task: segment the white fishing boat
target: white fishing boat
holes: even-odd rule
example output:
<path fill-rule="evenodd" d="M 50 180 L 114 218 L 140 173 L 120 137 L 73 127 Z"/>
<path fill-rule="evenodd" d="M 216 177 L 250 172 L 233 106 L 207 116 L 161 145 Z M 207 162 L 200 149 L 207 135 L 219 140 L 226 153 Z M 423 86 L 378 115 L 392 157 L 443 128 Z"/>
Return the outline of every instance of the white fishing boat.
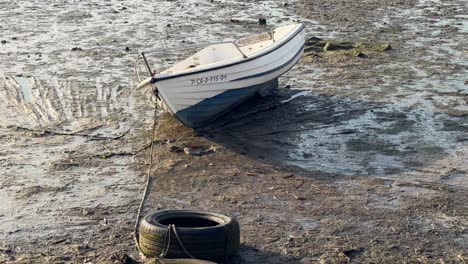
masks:
<path fill-rule="evenodd" d="M 304 24 L 293 24 L 279 27 L 269 32 L 241 39 L 235 42 L 223 42 L 211 44 L 188 58 L 157 74 L 152 73 L 144 54 L 149 52 L 142 53 L 151 76 L 151 77 L 141 82 L 138 87 L 142 87 L 151 84 L 161 106 L 167 111 L 171 113 L 185 125 L 194 128 L 202 126 L 216 118 L 257 93 L 264 95 L 278 86 L 278 78 L 294 66 L 302 56 L 305 41 Z"/>

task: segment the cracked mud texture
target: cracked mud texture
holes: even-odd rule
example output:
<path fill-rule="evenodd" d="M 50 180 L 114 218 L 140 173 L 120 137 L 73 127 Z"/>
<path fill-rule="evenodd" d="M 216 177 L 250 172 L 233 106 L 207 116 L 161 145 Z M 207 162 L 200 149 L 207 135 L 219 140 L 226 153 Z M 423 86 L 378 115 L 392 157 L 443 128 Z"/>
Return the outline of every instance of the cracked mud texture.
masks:
<path fill-rule="evenodd" d="M 214 211 L 234 216 L 240 221 L 242 246 L 238 255 L 225 259 L 227 263 L 467 263 L 468 243 L 468 148 L 468 96 L 467 3 L 463 1 L 297 1 L 125 1 L 0 1 L 0 159 L 0 263 L 124 263 L 130 259 L 145 262 L 134 246 L 132 230 L 149 160 L 153 106 L 147 95 L 132 92 L 136 83 L 133 66 L 138 51 L 165 46 L 175 46 L 238 38 L 296 21 L 305 22 L 308 38 L 321 38 L 323 46 L 308 54 L 280 80 L 280 88 L 267 98 L 254 98 L 207 127 L 194 131 L 184 127 L 168 114 L 159 114 L 155 146 L 155 165 L 150 195 L 144 213 L 161 208 L 188 208 Z M 194 51 L 158 54 L 150 58 L 155 68 L 162 69 Z M 267 19 L 267 26 L 257 25 L 259 16 Z"/>

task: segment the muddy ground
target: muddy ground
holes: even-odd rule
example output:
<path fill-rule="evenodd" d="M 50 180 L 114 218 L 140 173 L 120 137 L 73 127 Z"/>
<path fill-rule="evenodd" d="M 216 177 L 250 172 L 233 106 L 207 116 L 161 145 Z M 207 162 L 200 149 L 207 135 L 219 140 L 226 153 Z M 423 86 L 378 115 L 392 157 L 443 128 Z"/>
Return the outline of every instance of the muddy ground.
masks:
<path fill-rule="evenodd" d="M 240 221 L 242 246 L 238 255 L 225 259 L 225 263 L 468 263 L 468 146 L 468 47 L 468 7 L 466 1 L 338 1 L 132 1 L 59 1 L 0 1 L 0 165 L 0 263 L 120 263 L 132 260 L 144 262 L 134 246 L 132 230 L 149 160 L 153 106 L 147 95 L 132 91 L 135 84 L 133 65 L 137 52 L 144 49 L 238 38 L 279 25 L 297 21 L 305 22 L 308 36 L 336 42 L 366 43 L 391 48 L 338 50 L 310 49 L 296 67 L 281 78 L 280 89 L 266 98 L 254 98 L 207 127 L 194 131 L 183 126 L 166 113 L 158 115 L 153 182 L 145 212 L 161 208 L 192 208 L 219 212 L 235 216 Z M 151 58 L 155 67 L 163 68 L 186 54 L 168 53 Z M 259 16 L 267 17 L 268 26 L 257 25 Z M 203 150 L 192 155 L 183 148 Z"/>

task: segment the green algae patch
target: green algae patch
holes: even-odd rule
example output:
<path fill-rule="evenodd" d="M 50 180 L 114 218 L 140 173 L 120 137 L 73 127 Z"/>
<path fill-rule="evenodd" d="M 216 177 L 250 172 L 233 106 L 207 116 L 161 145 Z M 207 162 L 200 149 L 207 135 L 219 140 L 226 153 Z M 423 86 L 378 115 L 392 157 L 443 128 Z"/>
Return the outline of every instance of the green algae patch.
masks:
<path fill-rule="evenodd" d="M 358 57 L 363 58 L 373 54 L 390 50 L 393 48 L 387 43 L 369 43 L 359 42 L 327 40 L 321 39 L 316 37 L 312 37 L 307 40 L 305 44 L 304 57 L 309 58 L 313 58 L 322 57 L 333 60 L 346 60 L 353 57 Z"/>

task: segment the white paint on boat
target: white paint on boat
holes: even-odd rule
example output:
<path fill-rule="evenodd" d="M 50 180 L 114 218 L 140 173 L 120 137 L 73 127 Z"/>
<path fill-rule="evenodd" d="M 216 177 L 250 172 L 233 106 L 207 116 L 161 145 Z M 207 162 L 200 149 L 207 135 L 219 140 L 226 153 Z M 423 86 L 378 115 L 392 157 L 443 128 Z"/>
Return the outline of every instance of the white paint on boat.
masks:
<path fill-rule="evenodd" d="M 178 112 L 185 111 L 189 108 L 198 105 L 205 100 L 209 100 L 223 94 L 229 97 L 231 91 L 248 87 L 254 91 L 246 91 L 250 96 L 256 93 L 256 89 L 265 89 L 265 85 L 276 79 L 295 65 L 302 55 L 305 39 L 304 26 L 299 23 L 277 28 L 269 33 L 265 33 L 242 39 L 236 43 L 220 43 L 209 46 L 162 72 L 153 76 L 151 82 L 157 89 L 161 99 L 160 104 L 166 110 L 177 116 Z M 213 109 L 213 116 L 218 114 L 231 106 L 234 102 L 228 101 L 224 106 L 222 101 L 216 102 L 212 102 L 219 105 L 219 109 Z M 247 98 L 239 95 L 239 101 Z M 145 86 L 145 81 L 138 86 Z"/>

